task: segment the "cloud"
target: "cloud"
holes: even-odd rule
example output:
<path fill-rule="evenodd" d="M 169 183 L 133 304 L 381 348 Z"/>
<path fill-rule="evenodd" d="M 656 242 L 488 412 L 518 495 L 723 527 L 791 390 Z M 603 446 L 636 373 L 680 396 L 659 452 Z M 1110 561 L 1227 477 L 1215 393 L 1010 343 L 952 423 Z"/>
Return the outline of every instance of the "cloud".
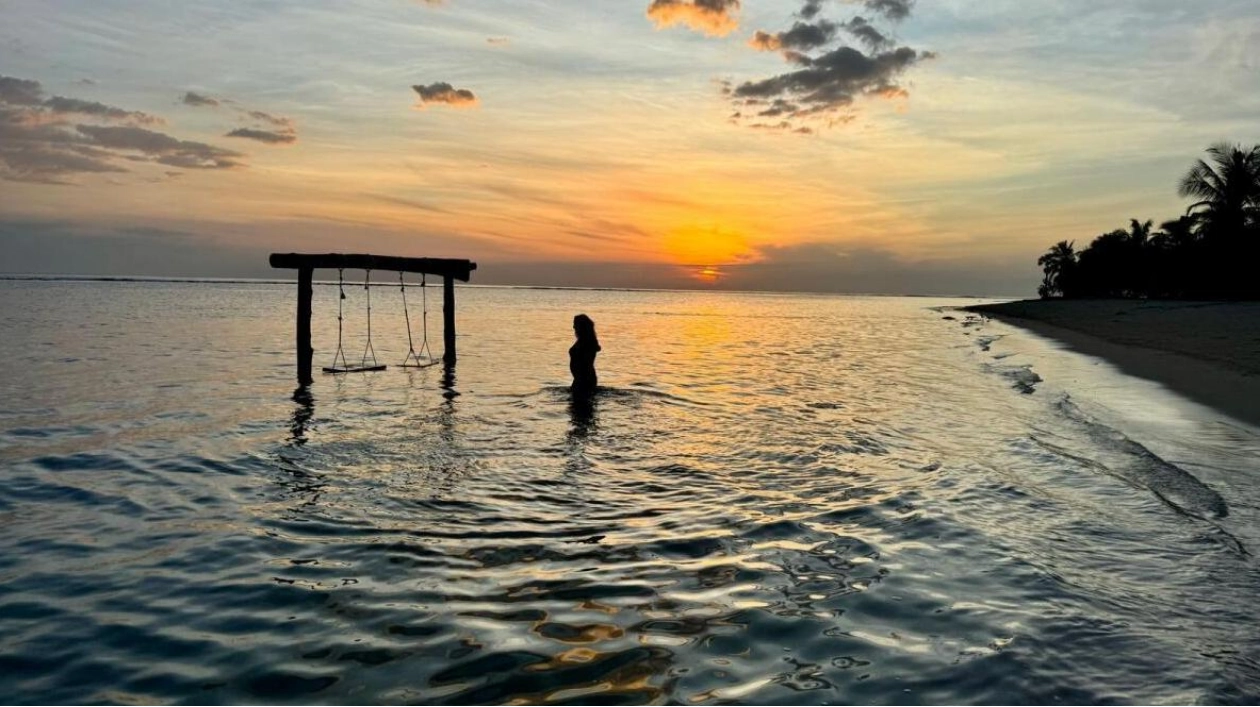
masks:
<path fill-rule="evenodd" d="M 739 24 L 738 14 L 740 7 L 740 0 L 652 0 L 646 13 L 659 30 L 676 25 L 682 25 L 711 36 L 724 36 L 735 30 Z"/>
<path fill-rule="evenodd" d="M 750 41 L 750 45 L 761 51 L 777 51 L 784 50 L 807 51 L 821 47 L 831 42 L 841 25 L 824 19 L 814 23 L 796 22 L 790 30 L 773 34 L 758 30 Z"/>
<path fill-rule="evenodd" d="M 185 93 L 181 101 L 183 104 L 196 107 L 206 106 L 211 107 L 216 107 L 220 105 L 220 101 L 214 98 L 190 91 Z"/>
<path fill-rule="evenodd" d="M 96 102 L 58 96 L 54 96 L 41 104 L 53 112 L 60 114 L 74 114 L 94 117 L 106 120 L 126 122 L 132 122 L 145 125 L 157 125 L 164 124 L 164 120 L 158 117 L 138 111 L 128 111 Z"/>
<path fill-rule="evenodd" d="M 0 76 L 0 103 L 6 103 L 12 105 L 37 105 L 43 102 L 41 85 L 37 81 L 20 79 L 6 76 Z"/>
<path fill-rule="evenodd" d="M 246 115 L 254 119 L 271 125 L 277 127 L 285 129 L 290 131 L 294 129 L 294 122 L 289 118 L 281 116 L 275 116 L 262 111 L 254 110 L 249 110 Z"/>
<path fill-rule="evenodd" d="M 161 124 L 163 119 L 138 111 L 130 111 L 96 102 L 58 96 L 46 99 L 40 82 L 0 76 L 0 179 L 53 184 L 71 184 L 70 178 L 78 175 L 129 172 L 128 164 L 149 162 L 190 169 L 223 169 L 242 166 L 242 153 L 199 142 L 183 140 L 139 126 Z"/>
<path fill-rule="evenodd" d="M 899 82 L 903 73 L 936 54 L 897 45 L 888 34 L 860 14 L 842 22 L 819 17 L 824 8 L 825 0 L 806 0 L 796 15 L 808 21 L 797 21 L 787 30 L 775 33 L 758 30 L 748 42 L 755 50 L 780 52 L 783 59 L 798 68 L 768 78 L 738 82 L 723 81 L 723 90 L 734 106 L 733 121 L 757 129 L 809 133 L 815 130 L 801 123 L 817 121 L 829 126 L 851 122 L 856 101 L 863 97 L 904 98 L 909 93 Z M 915 0 L 841 0 L 845 4 L 861 3 L 865 8 L 890 21 L 904 20 L 913 8 Z M 842 42 L 841 30 L 856 40 L 866 51 Z"/>
<path fill-rule="evenodd" d="M 474 93 L 467 89 L 455 89 L 451 84 L 444 82 L 438 82 L 427 85 L 413 85 L 412 89 L 418 94 L 420 102 L 416 107 L 423 108 L 430 104 L 443 104 L 455 107 L 471 107 L 477 104 L 478 100 Z"/>
<path fill-rule="evenodd" d="M 868 55 L 851 47 L 843 46 L 816 57 L 795 53 L 789 59 L 803 68 L 759 81 L 748 81 L 728 90 L 733 99 L 744 107 L 755 107 L 764 110 L 776 110 L 775 114 L 797 119 L 828 113 L 851 106 L 858 97 L 904 95 L 904 90 L 895 81 L 905 70 L 934 55 L 904 47 Z"/>
<path fill-rule="evenodd" d="M 877 50 L 885 48 L 892 44 L 892 40 L 862 16 L 858 16 L 842 24 L 843 28 L 865 45 L 871 50 Z"/>
<path fill-rule="evenodd" d="M 71 174 L 125 172 L 126 170 L 113 164 L 109 160 L 96 157 L 89 151 L 83 151 L 72 148 L 62 149 L 41 143 L 9 144 L 0 143 L 0 178 L 21 181 L 50 184 L 67 184 L 64 177 Z"/>
<path fill-rule="evenodd" d="M 890 20 L 899 21 L 906 19 L 910 14 L 915 4 L 916 0 L 864 0 L 863 5 L 872 11 L 880 14 Z"/>
<path fill-rule="evenodd" d="M 953 260 L 912 260 L 875 248 L 836 243 L 814 242 L 779 247 L 771 246 L 761 248 L 757 262 L 724 267 L 723 289 L 736 289 L 831 292 L 857 294 L 950 295 L 1007 296 L 1029 292 L 1034 284 L 1033 269 L 1022 263 L 981 263 Z"/>
<path fill-rule="evenodd" d="M 126 126 L 98 126 L 81 124 L 75 127 L 78 132 L 92 139 L 92 144 L 118 151 L 139 153 L 163 165 L 192 169 L 223 169 L 241 166 L 238 158 L 244 157 L 242 153 L 194 141 L 179 140 L 168 135 L 142 128 Z"/>
<path fill-rule="evenodd" d="M 228 137 L 249 139 L 268 144 L 289 144 L 297 142 L 296 123 L 288 117 L 274 115 L 260 110 L 253 110 L 240 106 L 236 101 L 228 99 L 218 99 L 190 91 L 185 94 L 181 100 L 185 105 L 200 107 L 204 106 L 215 107 L 226 104 L 247 122 L 253 124 L 233 129 L 224 135 Z"/>
<path fill-rule="evenodd" d="M 239 128 L 226 133 L 225 137 L 230 137 L 250 139 L 269 144 L 290 144 L 296 142 L 297 138 L 296 134 L 293 132 L 272 131 L 249 128 Z"/>

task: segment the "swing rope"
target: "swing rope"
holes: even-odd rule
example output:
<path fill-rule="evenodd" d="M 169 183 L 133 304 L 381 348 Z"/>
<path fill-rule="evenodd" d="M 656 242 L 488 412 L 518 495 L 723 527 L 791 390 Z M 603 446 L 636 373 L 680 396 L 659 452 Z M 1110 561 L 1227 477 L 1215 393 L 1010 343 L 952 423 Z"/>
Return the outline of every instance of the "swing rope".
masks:
<path fill-rule="evenodd" d="M 361 361 L 361 368 L 368 368 L 368 358 L 370 352 L 371 358 L 371 367 L 375 367 L 379 365 L 376 359 L 374 348 L 372 341 L 371 324 L 371 317 L 370 276 L 371 270 L 365 270 L 365 282 L 364 287 L 366 295 L 367 331 L 367 338 L 363 355 Z"/>
<path fill-rule="evenodd" d="M 338 346 L 331 366 L 322 368 L 325 373 L 341 373 L 375 371 L 384 370 L 386 366 L 378 364 L 371 338 L 370 270 L 366 271 L 365 285 L 367 308 L 367 340 L 360 366 L 355 368 L 350 367 L 346 358 L 343 345 L 344 302 L 347 298 L 344 289 L 344 269 L 339 267 L 338 327 Z M 368 363 L 369 353 L 371 358 L 371 364 Z M 337 365 L 340 360 L 341 366 Z"/>
<path fill-rule="evenodd" d="M 423 337 L 420 352 L 424 354 L 424 359 L 419 355 L 414 347 L 409 315 L 409 310 L 406 297 L 406 290 L 404 277 L 401 271 L 399 275 L 409 347 L 408 354 L 401 365 L 409 367 L 427 367 L 437 363 L 429 349 L 427 334 L 427 293 L 425 279 L 423 272 L 421 285 L 423 309 L 422 318 L 422 327 Z"/>
<path fill-rule="evenodd" d="M 327 372 L 338 372 L 337 362 L 339 358 L 342 364 L 341 370 L 347 370 L 349 367 L 343 349 L 343 306 L 346 296 L 344 289 L 344 269 L 338 268 L 339 280 L 338 285 L 339 289 L 338 310 L 338 346 L 332 362 L 331 366 L 324 369 Z"/>

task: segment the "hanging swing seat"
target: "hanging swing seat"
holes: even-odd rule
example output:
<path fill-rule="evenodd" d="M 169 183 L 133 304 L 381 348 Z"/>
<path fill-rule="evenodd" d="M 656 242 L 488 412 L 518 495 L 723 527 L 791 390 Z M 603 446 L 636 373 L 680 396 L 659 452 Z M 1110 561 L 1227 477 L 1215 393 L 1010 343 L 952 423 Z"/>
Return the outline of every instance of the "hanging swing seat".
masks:
<path fill-rule="evenodd" d="M 352 367 L 348 368 L 327 366 L 322 369 L 324 373 L 336 374 L 380 371 L 388 369 L 386 364 L 379 364 L 377 365 L 371 365 L 360 367 Z"/>
<path fill-rule="evenodd" d="M 371 323 L 371 311 L 370 270 L 366 271 L 364 284 L 366 303 L 367 332 L 365 349 L 360 364 L 356 366 L 350 366 L 345 356 L 342 341 L 342 334 L 343 312 L 342 303 L 346 298 L 344 290 L 344 269 L 339 269 L 338 346 L 332 365 L 323 367 L 323 373 L 336 374 L 383 371 L 387 369 L 386 365 L 377 363 L 372 342 Z"/>
<path fill-rule="evenodd" d="M 409 312 L 406 295 L 406 286 L 402 271 L 399 272 L 399 280 L 408 338 L 409 350 L 404 360 L 399 366 L 413 368 L 426 368 L 437 364 L 441 361 L 434 357 L 429 349 L 427 333 L 427 316 L 428 312 L 426 284 L 423 274 L 421 280 L 423 337 L 417 353 L 412 334 Z"/>

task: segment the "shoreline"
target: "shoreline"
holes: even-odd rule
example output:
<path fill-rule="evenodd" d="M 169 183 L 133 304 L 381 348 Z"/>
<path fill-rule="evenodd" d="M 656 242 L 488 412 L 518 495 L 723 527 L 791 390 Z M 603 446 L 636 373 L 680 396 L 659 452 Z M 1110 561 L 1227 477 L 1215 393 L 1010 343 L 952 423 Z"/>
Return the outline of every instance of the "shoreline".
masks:
<path fill-rule="evenodd" d="M 1260 427 L 1260 302 L 1183 302 L 1135 300 L 1027 300 L 962 307 L 964 311 L 985 315 L 1058 341 L 1074 351 L 1106 360 L 1128 374 L 1154 381 L 1181 395 L 1252 426 Z"/>

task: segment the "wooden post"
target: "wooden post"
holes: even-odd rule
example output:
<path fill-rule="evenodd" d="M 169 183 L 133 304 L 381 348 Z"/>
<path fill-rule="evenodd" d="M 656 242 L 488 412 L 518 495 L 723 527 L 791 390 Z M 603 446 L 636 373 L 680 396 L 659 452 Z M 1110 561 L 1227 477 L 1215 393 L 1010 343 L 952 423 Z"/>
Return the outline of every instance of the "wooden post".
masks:
<path fill-rule="evenodd" d="M 449 366 L 455 364 L 457 356 L 456 347 L 455 305 L 454 292 L 454 281 L 452 276 L 446 275 L 443 279 L 443 305 L 444 363 Z"/>
<path fill-rule="evenodd" d="M 300 387 L 313 383 L 312 370 L 313 349 L 311 343 L 311 328 L 312 300 L 313 289 L 312 284 L 313 268 L 307 267 L 299 268 L 297 314 L 296 328 L 297 376 Z"/>

